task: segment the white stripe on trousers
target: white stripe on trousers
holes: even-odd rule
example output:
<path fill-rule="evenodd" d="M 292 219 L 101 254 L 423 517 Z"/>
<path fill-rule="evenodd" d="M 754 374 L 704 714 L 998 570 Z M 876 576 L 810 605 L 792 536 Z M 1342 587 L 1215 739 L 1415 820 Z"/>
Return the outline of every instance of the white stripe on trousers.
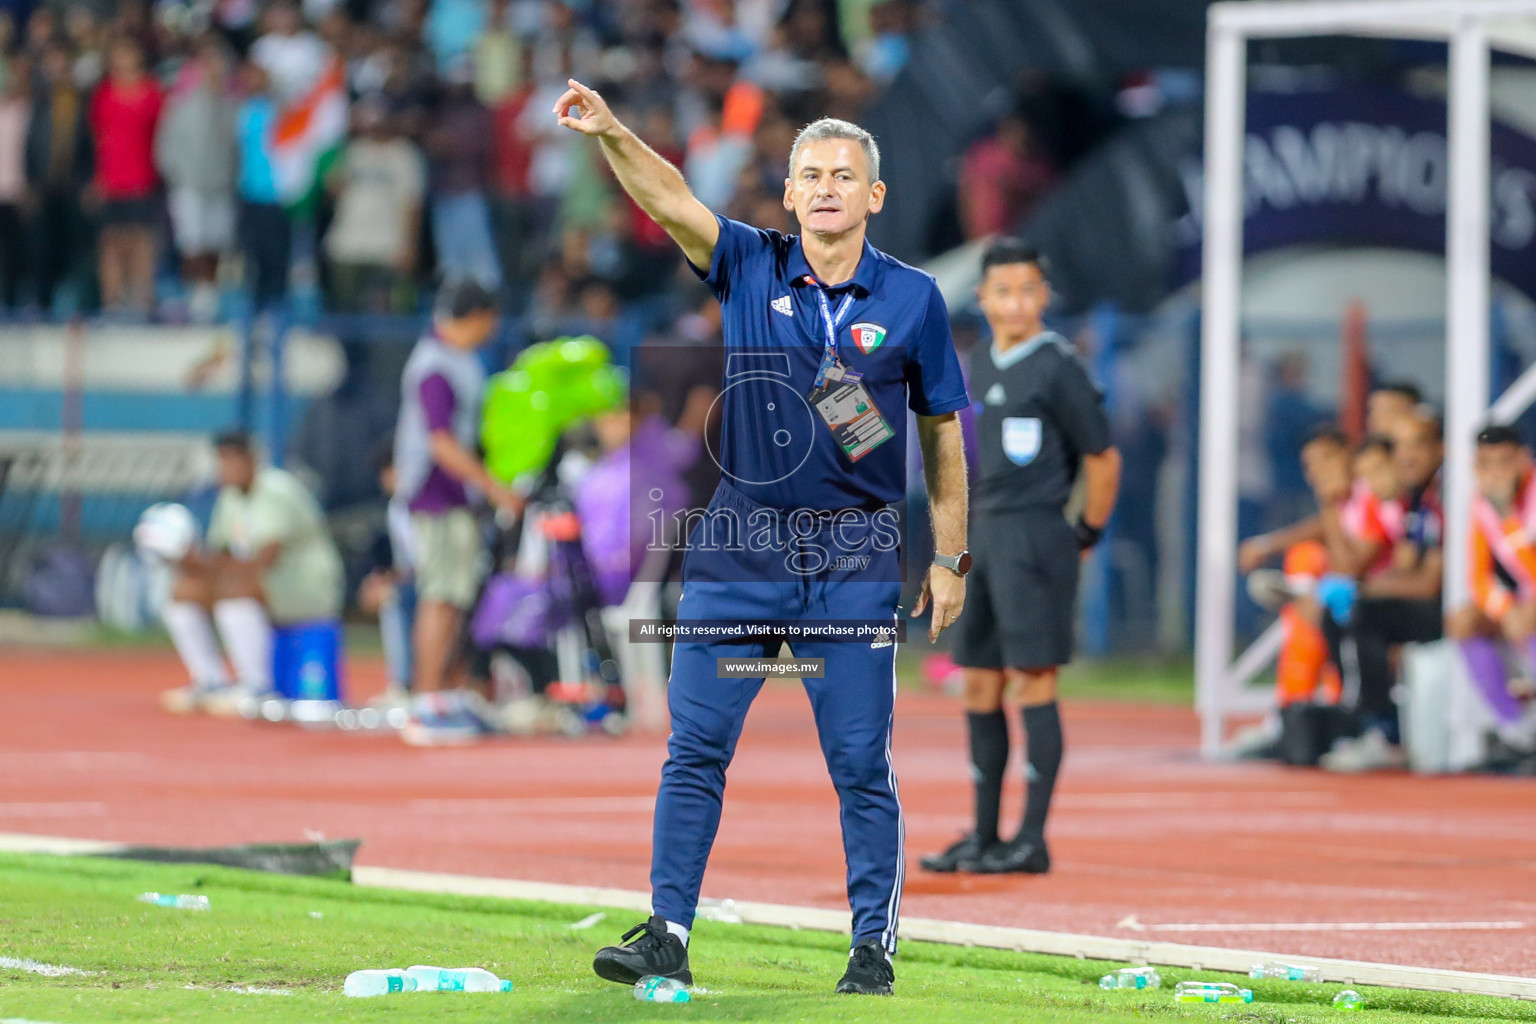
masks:
<path fill-rule="evenodd" d="M 887 905 L 888 923 L 882 938 L 882 944 L 888 955 L 896 952 L 897 929 L 902 891 L 904 883 L 904 863 L 905 825 L 893 763 L 892 740 L 894 721 L 894 706 L 897 690 L 896 655 L 899 646 L 893 643 L 891 650 L 893 708 L 888 722 L 885 752 L 888 768 L 888 783 L 898 808 L 898 843 L 895 878 L 892 892 Z M 893 616 L 893 626 L 897 617 Z"/>

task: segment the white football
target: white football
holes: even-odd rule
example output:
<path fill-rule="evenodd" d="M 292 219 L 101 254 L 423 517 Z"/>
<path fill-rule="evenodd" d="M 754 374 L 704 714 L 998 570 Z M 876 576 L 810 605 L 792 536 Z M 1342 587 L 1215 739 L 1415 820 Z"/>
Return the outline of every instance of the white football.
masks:
<path fill-rule="evenodd" d="M 133 536 L 137 549 L 147 557 L 166 562 L 179 562 L 197 542 L 199 530 L 195 517 L 184 505 L 173 503 L 158 503 L 145 510 L 134 529 Z"/>

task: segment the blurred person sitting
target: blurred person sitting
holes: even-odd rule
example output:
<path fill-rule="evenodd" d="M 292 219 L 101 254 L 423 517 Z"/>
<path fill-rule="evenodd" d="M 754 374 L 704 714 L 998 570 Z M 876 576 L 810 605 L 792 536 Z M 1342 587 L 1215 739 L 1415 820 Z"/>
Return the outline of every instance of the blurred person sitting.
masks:
<path fill-rule="evenodd" d="M 161 615 L 191 680 L 188 686 L 166 693 L 161 701 L 168 710 L 183 713 L 201 708 L 215 714 L 234 714 L 242 698 L 260 698 L 273 690 L 273 626 L 337 620 L 342 608 L 343 567 L 318 503 L 295 475 L 276 467 L 259 465 L 249 438 L 237 431 L 216 438 L 220 486 L 203 550 L 194 549 L 178 564 L 170 599 Z M 234 674 L 227 671 L 214 634 L 214 623 Z"/>
<path fill-rule="evenodd" d="M 328 184 L 335 192 L 335 213 L 324 239 L 324 250 L 330 262 L 334 306 L 344 312 L 405 312 L 414 306 L 414 277 L 417 265 L 421 206 L 425 188 L 425 174 L 420 150 L 397 131 L 381 101 L 360 99 L 353 108 L 354 132 L 331 169 Z"/>
<path fill-rule="evenodd" d="M 33 113 L 32 80 L 33 60 L 23 52 L 11 57 L 5 69 L 5 84 L 0 96 L 0 304 L 9 310 L 17 307 L 27 266 L 26 251 L 28 209 L 26 155 L 30 119 Z"/>
<path fill-rule="evenodd" d="M 482 731 L 466 694 L 447 676 L 464 617 L 477 597 L 482 558 L 480 530 L 470 507 L 472 493 L 480 493 L 499 509 L 515 514 L 522 510 L 522 498 L 490 476 L 477 453 L 486 372 L 476 351 L 496 332 L 498 317 L 495 295 L 473 279 L 446 282 L 438 295 L 431 331 L 418 341 L 404 369 L 394 452 L 396 500 L 409 510 L 418 602 L 413 633 L 414 649 L 413 702 L 403 739 L 414 746 L 473 742 Z"/>
<path fill-rule="evenodd" d="M 1400 531 L 1402 512 L 1398 479 L 1389 437 L 1371 436 L 1357 448 L 1351 460 L 1346 437 L 1336 427 L 1319 428 L 1302 447 L 1300 460 L 1305 480 L 1320 510 L 1310 521 L 1318 524 L 1319 536 L 1294 543 L 1286 550 L 1281 571 L 1258 569 L 1248 575 L 1248 592 L 1261 607 L 1278 607 L 1283 633 L 1276 666 L 1276 705 L 1281 710 L 1303 703 L 1337 706 L 1343 693 L 1338 668 L 1331 662 L 1328 643 L 1322 628 L 1323 609 L 1318 596 L 1336 579 L 1351 580 L 1390 569 L 1393 539 Z M 1239 735 L 1225 751 L 1228 758 L 1274 757 L 1281 752 L 1278 723 L 1272 719 Z"/>
<path fill-rule="evenodd" d="M 1400 727 L 1392 690 L 1396 681 L 1392 659 L 1393 648 L 1406 643 L 1423 643 L 1440 639 L 1444 629 L 1441 596 L 1443 565 L 1443 521 L 1439 476 L 1443 456 L 1442 427 L 1438 416 L 1422 409 L 1394 424 L 1392 435 L 1393 457 L 1402 490 L 1402 519 L 1393 532 L 1390 564 L 1364 579 L 1356 590 L 1346 584 L 1322 596 L 1327 612 L 1323 620 L 1333 663 L 1342 668 L 1341 644 L 1346 635 L 1354 640 L 1358 689 L 1354 709 L 1364 732 L 1358 739 L 1340 741 L 1319 763 L 1328 770 L 1349 773 L 1403 766 L 1407 761 L 1400 745 Z"/>
<path fill-rule="evenodd" d="M 1473 503 L 1470 545 L 1471 602 L 1455 610 L 1447 620 L 1447 633 L 1458 642 L 1474 686 L 1494 718 L 1498 739 L 1515 753 L 1527 755 L 1536 750 L 1536 726 L 1526 704 L 1536 693 L 1531 679 L 1536 672 L 1536 481 L 1530 452 L 1514 428 L 1493 425 L 1478 433 L 1475 466 L 1477 493 Z M 1514 679 L 1507 669 L 1502 645 L 1509 647 L 1522 668 Z"/>
<path fill-rule="evenodd" d="M 100 205 L 99 270 L 103 307 L 108 311 L 148 315 L 153 303 L 158 217 L 158 179 L 154 158 L 154 141 L 163 103 L 160 87 L 148 73 L 143 46 L 132 36 L 119 35 L 108 50 L 108 75 L 91 100 L 90 119 L 97 161 L 94 194 Z"/>
<path fill-rule="evenodd" d="M 494 141 L 492 116 L 474 94 L 474 70 L 471 58 L 461 54 L 450 65 L 443 94 L 422 142 L 429 161 L 432 232 L 439 272 L 446 278 L 472 277 L 493 291 L 501 286 L 502 274 L 491 232 L 490 213 L 486 197 Z"/>
<path fill-rule="evenodd" d="M 26 143 L 26 170 L 31 223 L 31 263 L 37 303 L 46 312 L 52 309 L 59 286 L 72 277 L 82 277 L 83 263 L 90 252 L 90 235 L 82 203 L 95 172 L 94 147 L 87 114 L 89 102 L 72 77 L 71 53 L 65 45 L 55 42 L 42 49 L 38 82 Z"/>
<path fill-rule="evenodd" d="M 1290 550 L 1294 545 L 1308 541 L 1322 543 L 1324 539 L 1321 520 L 1315 513 L 1289 525 L 1245 539 L 1239 546 L 1237 562 L 1239 573 L 1248 574 Z M 1390 440 L 1398 422 L 1414 416 L 1421 403 L 1419 389 L 1410 382 L 1397 381 L 1375 387 L 1368 396 L 1366 432 L 1368 436 Z"/>
<path fill-rule="evenodd" d="M 238 157 L 237 188 L 239 197 L 238 232 L 245 263 L 246 286 L 257 312 L 281 303 L 288 290 L 292 243 L 290 220 L 281 202 L 273 150 L 278 109 L 269 89 L 269 75 L 257 63 L 249 62 L 242 66 L 241 77 L 247 97 L 236 112 L 237 153 Z"/>
<path fill-rule="evenodd" d="M 221 255 L 233 247 L 236 215 L 234 190 L 240 150 L 236 140 L 240 107 L 230 91 L 231 55 L 215 35 L 200 41 L 197 51 L 197 85 L 171 98 L 155 139 L 156 162 L 166 182 L 173 237 L 182 260 L 183 277 L 190 290 L 189 315 L 194 323 L 211 323 L 218 316 L 218 266 Z"/>

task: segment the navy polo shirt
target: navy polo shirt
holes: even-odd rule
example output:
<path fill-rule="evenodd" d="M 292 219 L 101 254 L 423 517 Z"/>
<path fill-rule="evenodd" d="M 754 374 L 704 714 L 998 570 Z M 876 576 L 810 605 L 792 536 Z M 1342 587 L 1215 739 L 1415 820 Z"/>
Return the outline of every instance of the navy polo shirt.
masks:
<path fill-rule="evenodd" d="M 838 447 L 827 424 L 807 403 L 826 347 L 824 320 L 816 283 L 798 238 L 719 217 L 720 233 L 707 274 L 694 267 L 721 303 L 726 361 L 718 450 L 711 450 L 727 482 L 758 503 L 779 508 L 835 509 L 882 506 L 905 496 L 906 408 L 929 417 L 963 409 L 969 402 L 952 338 L 946 306 L 933 278 L 871 247 L 867 241 L 852 280 L 824 291 L 833 314 L 852 296 L 836 327 L 837 353 L 845 367 L 856 371 L 896 435 L 853 462 Z"/>

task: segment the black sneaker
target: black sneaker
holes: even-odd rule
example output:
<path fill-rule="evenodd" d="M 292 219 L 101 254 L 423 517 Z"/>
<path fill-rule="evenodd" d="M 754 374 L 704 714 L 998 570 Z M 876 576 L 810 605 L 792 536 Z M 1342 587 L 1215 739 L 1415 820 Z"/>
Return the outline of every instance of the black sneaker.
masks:
<path fill-rule="evenodd" d="M 632 984 L 644 977 L 653 975 L 675 979 L 690 987 L 693 983 L 686 947 L 678 937 L 668 932 L 664 918 L 653 916 L 646 922 L 636 926 L 624 934 L 621 941 L 627 945 L 605 947 L 597 953 L 593 963 L 594 972 L 603 979 L 623 984 Z"/>
<path fill-rule="evenodd" d="M 847 970 L 835 989 L 838 994 L 892 995 L 894 971 L 890 961 L 878 939 L 866 939 L 855 945 L 851 953 Z"/>
<path fill-rule="evenodd" d="M 976 859 L 983 851 L 984 845 L 978 835 L 972 831 L 940 853 L 924 856 L 919 863 L 923 870 L 940 873 L 952 873 L 958 870 L 964 862 Z"/>
<path fill-rule="evenodd" d="M 965 865 L 963 869 L 978 874 L 1022 873 L 1035 874 L 1046 874 L 1050 868 L 1050 860 L 1047 848 L 1043 841 L 1019 837 L 1009 842 L 995 844 L 986 849 L 975 861 Z"/>

